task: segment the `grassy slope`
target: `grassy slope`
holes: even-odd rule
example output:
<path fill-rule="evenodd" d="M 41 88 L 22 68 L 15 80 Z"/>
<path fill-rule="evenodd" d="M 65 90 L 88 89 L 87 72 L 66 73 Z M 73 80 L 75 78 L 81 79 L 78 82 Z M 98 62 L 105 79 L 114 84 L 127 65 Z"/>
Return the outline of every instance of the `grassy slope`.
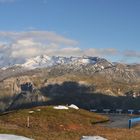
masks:
<path fill-rule="evenodd" d="M 111 140 L 114 140 L 116 137 L 116 140 L 138 140 L 140 136 L 139 130 L 115 129 L 104 128 L 96 125 L 94 124 L 103 121 L 107 121 L 108 119 L 107 117 L 98 115 L 84 110 L 76 110 L 72 109 L 68 110 L 56 110 L 51 107 L 37 107 L 41 109 L 42 110 L 38 113 L 36 108 L 31 109 L 35 111 L 33 114 L 30 114 L 30 128 L 27 128 L 27 116 L 29 116 L 29 112 L 28 114 L 29 109 L 22 110 L 12 113 L 6 115 L 0 116 L 0 133 L 9 133 L 23 135 L 28 137 L 33 138 L 36 140 L 67 140 L 78 140 L 80 139 L 82 135 L 98 135 L 102 136 Z"/>
<path fill-rule="evenodd" d="M 92 128 L 92 124 L 108 120 L 108 118 L 103 116 L 97 115 L 84 110 L 76 110 L 72 109 L 66 110 L 56 110 L 51 107 L 38 107 L 42 110 L 39 113 L 36 108 L 31 109 L 36 111 L 33 114 L 29 114 L 27 109 L 23 110 L 20 110 L 16 112 L 1 116 L 0 117 L 0 132 L 3 133 L 11 133 L 32 137 L 37 140 L 46 140 L 46 138 L 50 140 L 53 139 L 55 140 L 56 138 L 61 140 L 66 139 L 80 139 L 78 138 L 82 135 L 81 133 L 85 134 L 86 130 L 87 129 Z M 30 115 L 30 128 L 27 128 L 27 116 L 28 116 Z"/>

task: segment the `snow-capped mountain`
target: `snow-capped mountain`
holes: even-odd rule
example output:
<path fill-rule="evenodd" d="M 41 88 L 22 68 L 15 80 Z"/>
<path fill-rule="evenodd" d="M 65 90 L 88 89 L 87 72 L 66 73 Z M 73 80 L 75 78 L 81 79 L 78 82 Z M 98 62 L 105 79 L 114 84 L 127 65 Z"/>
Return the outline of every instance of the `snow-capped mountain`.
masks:
<path fill-rule="evenodd" d="M 52 56 L 43 55 L 28 59 L 22 63 L 14 63 L 12 62 L 10 66 L 5 67 L 1 67 L 0 72 L 0 80 L 2 80 L 8 77 L 14 76 L 25 72 L 29 73 L 30 70 L 32 70 L 36 71 L 36 68 L 40 68 L 38 69 L 45 68 L 49 68 L 50 72 L 48 73 L 51 75 L 62 75 L 65 73 L 69 74 L 70 73 L 74 74 L 89 75 L 99 74 L 100 75 L 104 75 L 110 79 L 114 77 L 114 79 L 120 80 L 120 78 L 122 82 L 122 79 L 126 81 L 139 81 L 140 72 L 139 70 L 140 66 L 138 65 L 132 65 L 116 63 L 112 63 L 103 58 L 89 56 L 75 57 Z"/>
<path fill-rule="evenodd" d="M 23 64 L 21 64 L 21 66 L 27 68 L 32 69 L 36 68 L 49 67 L 59 65 L 71 64 L 72 65 L 86 65 L 91 64 L 96 66 L 97 62 L 101 62 L 106 61 L 105 59 L 96 57 L 82 56 L 84 57 L 68 57 L 56 56 L 52 56 L 40 55 L 42 56 L 38 56 L 34 58 L 29 59 Z M 109 65 L 113 65 L 112 64 L 108 62 Z M 104 68 L 103 64 L 101 67 Z"/>
<path fill-rule="evenodd" d="M 113 66 L 113 64 L 109 62 L 105 59 L 97 57 L 84 56 L 80 57 L 70 57 L 56 56 L 52 56 L 43 55 L 39 56 L 25 60 L 17 60 L 19 61 L 10 60 L 10 63 L 6 60 L 7 63 L 3 63 L 5 62 L 4 60 L 6 59 L 1 60 L 2 63 L 0 63 L 0 80 L 17 75 L 23 73 L 27 72 L 31 70 L 35 70 L 37 68 L 51 68 L 56 67 L 54 68 L 59 69 L 64 68 L 64 71 L 67 72 L 71 71 L 80 72 L 82 71 L 86 73 L 93 73 L 98 71 L 102 71 L 102 70 Z M 55 73 L 57 73 L 56 71 Z"/>
<path fill-rule="evenodd" d="M 81 93 L 83 92 L 88 93 L 102 93 L 110 96 L 132 96 L 139 97 L 140 89 L 139 91 L 140 83 L 140 64 L 134 64 L 132 65 L 128 64 L 112 63 L 103 58 L 86 56 L 80 57 L 72 57 L 52 56 L 42 55 L 34 58 L 31 58 L 23 62 L 19 63 L 12 63 L 15 61 L 11 61 L 10 67 L 0 68 L 0 81 L 1 94 L 5 96 L 9 95 L 9 101 L 1 103 L 3 105 L 0 110 L 9 109 L 17 108 L 25 104 L 30 103 L 31 105 L 35 103 L 38 104 L 47 100 L 50 98 L 50 94 L 53 97 L 58 97 L 58 101 L 63 96 L 59 96 L 69 92 L 70 91 L 68 95 L 68 101 L 72 99 L 70 97 L 74 95 L 73 101 L 74 99 L 77 104 L 77 97 L 80 97 L 80 104 L 83 103 L 83 100 L 86 96 L 81 97 Z M 29 88 L 29 84 L 32 85 L 33 89 L 26 92 L 24 91 L 23 86 L 27 89 Z M 85 101 L 84 106 L 87 106 L 87 102 L 94 104 L 94 101 Z M 12 95 L 14 97 L 11 99 Z M 77 93 L 80 93 L 78 96 Z M 64 100 L 65 102 L 65 95 Z"/>

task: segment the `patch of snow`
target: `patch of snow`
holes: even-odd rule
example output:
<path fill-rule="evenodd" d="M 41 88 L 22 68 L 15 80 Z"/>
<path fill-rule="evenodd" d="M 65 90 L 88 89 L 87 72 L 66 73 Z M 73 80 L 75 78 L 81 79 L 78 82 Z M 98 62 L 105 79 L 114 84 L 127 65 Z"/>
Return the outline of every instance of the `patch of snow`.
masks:
<path fill-rule="evenodd" d="M 89 58 L 84 58 L 80 61 L 84 64 L 91 64 L 89 63 L 93 64 L 97 62 L 96 61 L 92 60 Z"/>
<path fill-rule="evenodd" d="M 101 66 L 101 69 L 104 69 L 104 66 Z"/>
<path fill-rule="evenodd" d="M 82 136 L 82 139 L 80 140 L 108 140 L 104 138 L 99 136 Z"/>
<path fill-rule="evenodd" d="M 34 111 L 30 111 L 27 113 L 31 114 L 35 112 Z"/>
<path fill-rule="evenodd" d="M 76 105 L 72 104 L 68 107 L 71 108 L 78 110 L 79 109 Z"/>
<path fill-rule="evenodd" d="M 67 64 L 71 62 L 72 61 L 71 59 L 73 58 L 61 57 L 53 56 L 51 57 L 46 55 L 42 55 L 40 56 L 36 56 L 38 57 L 28 59 L 23 65 L 22 63 L 22 66 L 30 69 L 39 68 L 45 67 L 49 67 L 54 66 L 60 64 Z"/>
<path fill-rule="evenodd" d="M 69 110 L 67 109 L 72 108 L 78 110 L 79 109 L 76 105 L 72 104 L 71 105 L 67 107 L 68 106 L 61 105 L 55 106 L 52 108 L 57 109 L 64 109 Z"/>
<path fill-rule="evenodd" d="M 0 140 L 32 140 L 34 139 L 30 139 L 22 136 L 13 135 L 7 134 L 0 134 Z"/>
<path fill-rule="evenodd" d="M 40 109 L 35 110 L 39 112 L 42 110 Z"/>
<path fill-rule="evenodd" d="M 67 109 L 65 110 L 69 109 L 69 108 L 65 106 L 59 105 L 60 106 L 55 106 L 52 108 L 57 109 L 61 109 L 59 110 L 63 109 Z"/>
<path fill-rule="evenodd" d="M 0 69 L 5 70 L 7 69 L 7 67 L 3 67 Z"/>

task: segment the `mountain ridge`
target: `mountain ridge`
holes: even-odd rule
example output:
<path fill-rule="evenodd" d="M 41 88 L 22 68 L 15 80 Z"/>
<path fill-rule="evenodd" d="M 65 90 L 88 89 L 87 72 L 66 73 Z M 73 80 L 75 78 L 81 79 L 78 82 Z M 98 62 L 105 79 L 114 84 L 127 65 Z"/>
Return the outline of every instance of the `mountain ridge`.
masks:
<path fill-rule="evenodd" d="M 140 94 L 140 65 L 132 64 L 134 65 L 117 63 L 112 63 L 103 58 L 86 56 L 80 57 L 61 57 L 55 56 L 49 57 L 45 55 L 43 56 L 39 56 L 29 60 L 25 63 L 20 65 L 15 65 L 4 69 L 0 69 L 0 103 L 3 107 L 2 111 L 6 108 L 16 108 L 20 106 L 29 106 L 41 104 L 45 102 L 45 104 L 54 104 L 58 103 L 61 104 L 71 102 L 70 99 L 76 103 L 84 108 L 90 108 L 95 102 L 97 106 L 102 106 L 102 102 L 108 103 L 113 98 L 116 102 L 114 106 L 119 106 L 119 100 L 125 99 L 126 104 L 129 104 L 128 99 L 130 99 L 133 104 L 132 105 L 133 108 L 139 106 L 133 103 L 133 96 L 138 101 Z M 27 91 L 22 90 L 23 85 L 28 89 L 28 84 L 34 87 L 32 91 L 25 90 Z M 102 101 L 98 95 L 99 94 L 107 95 L 107 99 L 103 95 Z M 122 101 L 121 106 L 126 108 Z M 123 97 L 117 99 L 120 99 L 116 101 L 116 97 Z M 97 94 L 96 99 L 93 95 Z M 86 99 L 83 103 L 83 98 Z M 53 99 L 51 103 L 50 99 Z M 126 97 L 129 96 L 129 98 Z"/>
<path fill-rule="evenodd" d="M 31 69 L 45 67 L 50 67 L 55 65 L 66 64 L 76 64 L 78 65 L 83 64 L 83 65 L 90 64 L 96 64 L 96 62 L 103 60 L 104 60 L 108 61 L 107 60 L 103 58 L 90 56 L 80 56 L 82 57 L 78 56 L 77 57 L 75 56 L 68 57 L 62 56 L 55 56 L 39 55 L 41 56 L 37 56 L 32 58 L 27 59 L 23 62 L 17 63 L 13 61 L 11 63 L 9 60 L 9 65 L 6 64 L 6 62 L 4 66 L 3 62 L 4 64 L 4 59 L 2 64 L 1 62 L 0 65 L 3 70 L 9 67 L 18 66 L 25 67 Z M 110 62 L 111 66 L 112 65 L 114 64 Z"/>

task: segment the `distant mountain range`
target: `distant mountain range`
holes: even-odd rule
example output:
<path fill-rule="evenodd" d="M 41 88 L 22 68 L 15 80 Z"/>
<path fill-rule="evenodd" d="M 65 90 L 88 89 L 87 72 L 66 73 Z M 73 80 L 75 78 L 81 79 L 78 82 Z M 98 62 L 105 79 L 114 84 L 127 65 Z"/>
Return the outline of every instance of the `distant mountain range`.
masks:
<path fill-rule="evenodd" d="M 41 55 L 31 59 L 29 59 L 23 64 L 21 65 L 24 67 L 30 68 L 34 68 L 49 67 L 59 65 L 71 64 L 76 65 L 85 65 L 90 64 L 94 65 L 95 64 L 99 61 L 102 60 L 106 60 L 101 58 L 95 57 L 90 57 L 86 56 L 80 57 L 66 57 L 54 56 L 50 57 L 45 55 Z"/>
<path fill-rule="evenodd" d="M 73 103 L 84 108 L 89 108 L 93 105 L 103 107 L 106 103 L 109 106 L 114 106 L 118 107 L 121 106 L 127 109 L 127 105 L 129 104 L 127 96 L 131 98 L 132 97 L 140 98 L 140 64 L 125 64 L 114 62 L 110 62 L 103 58 L 87 56 L 79 57 L 70 57 L 50 56 L 42 55 L 27 60 L 23 63 L 16 63 L 12 62 L 10 65 L 4 66 L 1 62 L 0 77 L 0 104 L 4 109 L 9 108 L 13 108 L 28 107 L 33 105 L 50 104 L 62 104 Z M 33 90 L 23 90 L 22 87 L 28 88 L 30 84 Z M 128 105 L 132 108 L 140 105 L 135 103 Z M 123 98 L 117 100 L 113 97 L 126 97 L 125 99 Z M 104 95 L 99 98 L 98 94 L 99 95 Z"/>
<path fill-rule="evenodd" d="M 106 77 L 109 79 L 113 79 L 118 81 L 122 81 L 133 82 L 140 81 L 140 64 L 126 64 L 114 62 L 115 63 L 110 62 L 103 58 L 87 56 L 79 57 L 71 57 L 53 56 L 42 55 L 34 58 L 27 59 L 24 63 L 18 64 L 17 64 L 13 62 L 9 65 L 11 66 L 1 67 L 0 72 L 0 80 L 1 80 L 8 77 L 13 76 L 17 74 L 32 70 L 44 68 L 50 69 L 50 74 L 56 75 L 61 73 L 66 74 L 66 73 L 86 75 L 98 75 Z"/>
<path fill-rule="evenodd" d="M 56 56 L 52 56 L 42 55 L 40 56 L 39 56 L 22 61 L 13 60 L 1 59 L 0 63 L 0 67 L 4 69 L 5 69 L 9 67 L 15 66 L 19 66 L 24 67 L 30 69 L 41 68 L 46 67 L 50 67 L 58 65 L 70 64 L 77 65 L 85 65 L 90 64 L 95 65 L 97 62 L 102 61 L 108 61 L 102 58 L 96 57 L 85 56 L 79 57 L 70 57 Z M 114 64 L 108 62 L 108 63 L 110 66 Z"/>

